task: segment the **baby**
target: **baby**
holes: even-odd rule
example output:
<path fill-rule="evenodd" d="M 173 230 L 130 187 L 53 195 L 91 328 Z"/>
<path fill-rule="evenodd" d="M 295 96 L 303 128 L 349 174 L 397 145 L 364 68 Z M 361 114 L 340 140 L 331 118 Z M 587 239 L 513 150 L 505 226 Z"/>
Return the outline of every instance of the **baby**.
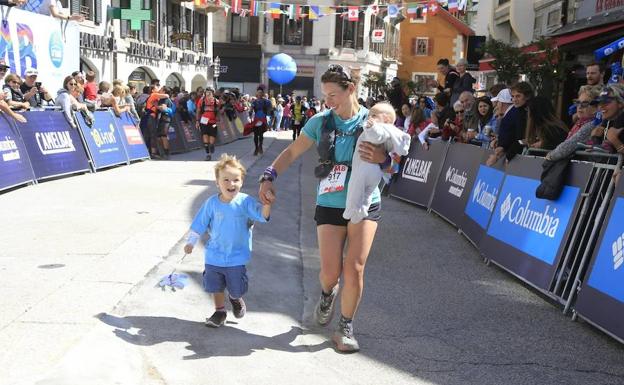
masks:
<path fill-rule="evenodd" d="M 346 206 L 343 217 L 354 223 L 358 223 L 366 217 L 371 204 L 371 196 L 383 176 L 383 172 L 378 164 L 370 163 L 362 160 L 356 152 L 352 161 L 352 169 L 347 192 Z M 384 144 L 387 151 L 403 156 L 408 154 L 410 146 L 410 136 L 392 124 L 396 119 L 395 111 L 389 103 L 382 102 L 374 105 L 369 112 L 368 119 L 363 128 L 363 133 L 358 137 L 357 149 L 361 142 L 369 142 L 373 144 Z"/>

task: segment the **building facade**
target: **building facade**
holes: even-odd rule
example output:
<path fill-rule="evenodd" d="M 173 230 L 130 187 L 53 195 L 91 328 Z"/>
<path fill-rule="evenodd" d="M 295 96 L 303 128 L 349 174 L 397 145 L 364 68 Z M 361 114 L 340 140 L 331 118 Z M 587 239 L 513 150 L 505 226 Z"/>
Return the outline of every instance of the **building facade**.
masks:
<path fill-rule="evenodd" d="M 401 79 L 413 81 L 416 85 L 416 93 L 431 94 L 435 92 L 434 88 L 430 87 L 430 80 L 438 80 L 437 65 L 437 61 L 442 58 L 446 58 L 452 63 L 456 63 L 459 59 L 466 59 L 468 37 L 474 35 L 474 31 L 461 21 L 453 16 L 444 9 L 440 9 L 435 15 L 424 14 L 419 12 L 412 17 L 409 17 L 401 23 L 401 62 L 398 73 Z"/>
<path fill-rule="evenodd" d="M 141 0 L 142 9 L 151 9 L 149 19 L 140 21 L 140 30 L 132 30 L 129 20 L 111 19 L 107 13 L 107 7 L 131 8 L 130 0 L 62 0 L 63 6 L 69 8 L 73 14 L 80 13 L 85 16 L 85 21 L 80 24 L 80 69 L 84 71 L 93 70 L 98 81 L 118 79 L 137 85 L 140 89 L 154 78 L 160 79 L 162 84 L 188 90 L 207 85 L 210 80 L 212 57 L 212 28 L 213 12 L 219 9 L 196 10 L 191 2 L 159 0 Z"/>
<path fill-rule="evenodd" d="M 247 93 L 254 93 L 258 84 L 265 84 L 274 95 L 294 92 L 298 95 L 316 96 L 321 97 L 320 78 L 330 64 L 340 64 L 346 67 L 359 67 L 363 75 L 377 74 L 389 80 L 398 74 L 399 26 L 389 20 L 384 20 L 382 15 L 373 15 L 371 11 L 364 7 L 360 8 L 357 21 L 348 21 L 346 16 L 347 8 L 328 1 L 317 3 L 320 8 L 331 6 L 332 10 L 313 21 L 306 17 L 294 19 L 288 17 L 286 4 L 281 7 L 282 14 L 275 19 L 268 13 L 253 17 L 242 17 L 230 14 L 227 18 L 215 19 L 214 30 L 214 55 L 220 57 L 222 74 L 219 78 L 219 86 L 236 87 Z M 292 81 L 281 86 L 271 81 L 266 72 L 267 65 L 271 58 L 278 53 L 289 54 L 297 64 L 297 74 Z M 383 30 L 384 40 L 376 43 L 371 41 L 372 30 Z M 305 2 L 295 0 L 288 3 L 299 3 L 301 13 L 308 15 L 309 9 Z M 369 90 L 361 85 L 358 91 L 360 97 L 368 97 Z M 247 9 L 249 5 L 244 0 L 242 8 Z"/>

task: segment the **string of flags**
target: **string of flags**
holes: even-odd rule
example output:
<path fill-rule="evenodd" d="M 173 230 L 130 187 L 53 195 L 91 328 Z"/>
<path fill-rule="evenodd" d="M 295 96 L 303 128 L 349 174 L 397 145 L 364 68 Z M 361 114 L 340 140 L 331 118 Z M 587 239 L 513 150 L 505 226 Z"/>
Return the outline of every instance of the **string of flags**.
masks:
<path fill-rule="evenodd" d="M 452 14 L 457 15 L 466 11 L 469 0 L 424 0 L 413 2 L 403 2 L 399 4 L 378 4 L 358 6 L 324 6 L 304 5 L 258 0 L 249 0 L 249 5 L 247 9 L 243 7 L 242 0 L 229 0 L 229 4 L 221 0 L 194 0 L 195 8 L 206 8 L 210 6 L 223 7 L 223 11 L 226 16 L 228 11 L 241 17 L 265 15 L 269 15 L 274 19 L 278 19 L 285 14 L 289 19 L 296 20 L 304 18 L 314 21 L 326 16 L 339 15 L 349 21 L 357 21 L 361 12 L 371 15 L 379 15 L 385 12 L 388 18 L 396 18 L 405 11 L 408 17 L 414 18 L 419 16 L 436 15 L 439 10 L 443 8 Z"/>

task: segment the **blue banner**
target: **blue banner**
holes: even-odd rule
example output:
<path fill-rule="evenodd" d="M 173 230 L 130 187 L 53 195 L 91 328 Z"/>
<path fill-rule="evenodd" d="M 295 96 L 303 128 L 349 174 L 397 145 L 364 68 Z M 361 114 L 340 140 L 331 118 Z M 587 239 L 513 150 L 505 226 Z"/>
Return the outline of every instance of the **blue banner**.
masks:
<path fill-rule="evenodd" d="M 586 275 L 586 279 L 578 293 L 578 297 L 575 304 L 575 310 L 583 318 L 624 342 L 624 284 L 624 178 L 621 178 L 615 189 L 604 223 L 601 227 L 600 237 L 597 239 L 589 269 Z"/>
<path fill-rule="evenodd" d="M 129 160 L 145 159 L 150 157 L 137 121 L 136 122 L 130 113 L 124 111 L 119 118 L 115 118 L 115 121 L 127 153 Z"/>
<path fill-rule="evenodd" d="M 624 198 L 619 197 L 616 201 L 608 223 L 597 255 L 595 259 L 594 265 L 588 280 L 588 285 L 611 297 L 624 304 Z"/>
<path fill-rule="evenodd" d="M 122 140 L 120 133 L 115 124 L 115 117 L 108 111 L 96 111 L 94 114 L 94 121 L 92 126 L 87 125 L 81 114 L 76 114 L 77 121 L 82 132 L 95 168 L 96 169 L 124 163 L 127 163 L 128 159 Z"/>
<path fill-rule="evenodd" d="M 465 210 L 466 215 L 478 224 L 482 229 L 486 229 L 495 206 L 504 177 L 504 172 L 484 165 L 480 165 L 479 170 L 470 194 Z"/>
<path fill-rule="evenodd" d="M 26 183 L 31 182 L 34 178 L 31 166 L 25 146 L 19 136 L 14 130 L 3 113 L 0 119 L 0 190 Z"/>
<path fill-rule="evenodd" d="M 557 201 L 552 201 L 535 198 L 535 191 L 540 184 L 540 180 L 511 175 L 507 175 L 491 221 L 488 230 L 487 234 L 517 249 L 550 265 L 554 262 L 580 192 L 579 187 L 565 186 Z"/>
<path fill-rule="evenodd" d="M 90 170 L 87 155 L 78 131 L 72 128 L 66 120 L 62 112 L 58 111 L 36 111 L 23 113 L 28 123 L 16 122 L 16 126 L 22 137 L 37 180 L 45 178 Z"/>

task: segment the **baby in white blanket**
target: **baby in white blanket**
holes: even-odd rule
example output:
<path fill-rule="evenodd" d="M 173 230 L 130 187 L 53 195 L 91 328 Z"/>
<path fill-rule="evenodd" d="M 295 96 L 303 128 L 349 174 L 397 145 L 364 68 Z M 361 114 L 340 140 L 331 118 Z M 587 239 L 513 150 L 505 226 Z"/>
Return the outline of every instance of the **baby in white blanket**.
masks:
<path fill-rule="evenodd" d="M 354 223 L 358 223 L 366 217 L 371 204 L 372 194 L 383 176 L 383 172 L 378 164 L 366 162 L 361 159 L 357 150 L 352 159 L 352 169 L 347 192 L 346 206 L 343 217 Z M 374 105 L 369 111 L 368 120 L 364 125 L 362 134 L 359 136 L 356 148 L 360 146 L 361 142 L 369 142 L 373 144 L 384 144 L 386 150 L 402 156 L 408 154 L 410 145 L 410 136 L 394 125 L 396 117 L 393 107 L 388 103 L 383 102 Z"/>

